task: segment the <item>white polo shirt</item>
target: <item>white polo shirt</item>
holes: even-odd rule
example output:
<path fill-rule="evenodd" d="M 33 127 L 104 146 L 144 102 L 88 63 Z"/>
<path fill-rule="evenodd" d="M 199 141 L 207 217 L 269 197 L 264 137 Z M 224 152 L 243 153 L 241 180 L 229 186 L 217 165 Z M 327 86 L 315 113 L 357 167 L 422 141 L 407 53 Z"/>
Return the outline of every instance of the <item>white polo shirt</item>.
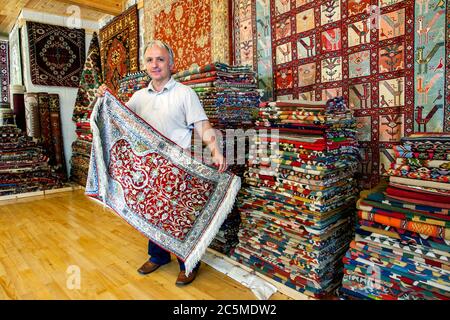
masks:
<path fill-rule="evenodd" d="M 165 136 L 170 139 L 183 148 L 190 148 L 192 134 L 193 124 L 199 121 L 208 119 L 196 93 L 189 87 L 178 82 L 171 78 L 160 92 L 155 91 L 151 81 L 147 88 L 136 91 L 126 104 L 129 108 Z"/>

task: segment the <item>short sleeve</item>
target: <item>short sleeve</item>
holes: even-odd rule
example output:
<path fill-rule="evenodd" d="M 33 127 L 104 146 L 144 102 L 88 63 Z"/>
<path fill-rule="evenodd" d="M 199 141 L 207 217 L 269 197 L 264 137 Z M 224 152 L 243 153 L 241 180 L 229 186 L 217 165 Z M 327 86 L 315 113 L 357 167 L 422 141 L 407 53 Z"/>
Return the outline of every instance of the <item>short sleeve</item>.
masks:
<path fill-rule="evenodd" d="M 192 127 L 194 123 L 205 120 L 208 120 L 208 117 L 207 117 L 205 112 L 195 91 L 190 88 L 187 88 L 187 97 L 184 104 L 185 108 L 186 120 L 187 126 Z"/>

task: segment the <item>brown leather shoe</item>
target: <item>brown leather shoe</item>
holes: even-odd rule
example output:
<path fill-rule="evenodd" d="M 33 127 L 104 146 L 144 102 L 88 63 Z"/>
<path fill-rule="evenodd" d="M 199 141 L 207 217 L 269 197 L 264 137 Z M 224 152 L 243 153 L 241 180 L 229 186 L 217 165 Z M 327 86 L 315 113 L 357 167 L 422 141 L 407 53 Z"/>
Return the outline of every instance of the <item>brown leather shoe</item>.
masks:
<path fill-rule="evenodd" d="M 180 271 L 176 281 L 176 285 L 180 285 L 180 286 L 189 284 L 190 283 L 195 279 L 198 272 L 198 269 L 196 269 L 191 272 L 188 277 L 186 276 L 185 271 Z"/>
<path fill-rule="evenodd" d="M 158 269 L 161 265 L 153 263 L 154 262 L 146 261 L 137 271 L 141 274 L 145 275 L 153 272 Z"/>

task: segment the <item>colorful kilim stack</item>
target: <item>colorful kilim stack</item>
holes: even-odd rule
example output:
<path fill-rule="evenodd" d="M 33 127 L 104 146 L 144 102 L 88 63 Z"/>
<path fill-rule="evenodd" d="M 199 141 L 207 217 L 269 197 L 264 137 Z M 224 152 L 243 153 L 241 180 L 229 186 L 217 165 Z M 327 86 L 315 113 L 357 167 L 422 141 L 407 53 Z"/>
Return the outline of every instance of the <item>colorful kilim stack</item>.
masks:
<path fill-rule="evenodd" d="M 137 72 L 128 74 L 123 78 L 119 82 L 119 90 L 117 95 L 119 99 L 124 103 L 128 102 L 128 101 L 135 92 L 145 87 L 147 87 L 150 81 L 151 80 L 146 71 Z"/>
<path fill-rule="evenodd" d="M 353 177 L 358 165 L 358 153 L 355 128 L 355 120 L 341 97 L 327 101 L 317 102 L 295 101 L 262 103 L 257 123 L 259 131 L 250 147 L 249 167 L 246 176 L 246 182 L 249 186 L 241 190 L 240 205 L 242 223 L 239 233 L 239 244 L 235 249 L 232 258 L 300 292 L 318 298 L 325 296 L 340 284 L 342 271 L 342 258 L 352 237 L 352 218 L 357 191 L 357 183 Z"/>
<path fill-rule="evenodd" d="M 190 69 L 176 74 L 174 78 L 178 81 L 193 88 L 198 95 L 208 117 L 211 123 L 216 127 L 219 125 L 223 127 L 230 128 L 236 127 L 241 128 L 245 125 L 252 126 L 255 113 L 259 104 L 259 94 L 256 90 L 257 86 L 255 73 L 249 67 L 243 66 L 231 66 L 221 63 L 213 63 L 205 66 Z"/>
<path fill-rule="evenodd" d="M 248 134 L 247 130 L 254 127 L 254 120 L 258 109 L 260 98 L 259 92 L 256 90 L 257 84 L 255 73 L 247 66 L 231 66 L 221 63 L 213 63 L 201 67 L 193 68 L 178 73 L 173 77 L 178 81 L 189 86 L 197 93 L 210 122 L 216 130 L 220 130 L 221 134 L 219 143 L 228 162 L 228 170 L 242 178 L 245 171 L 246 158 L 248 155 Z M 212 243 L 211 247 L 222 253 L 229 254 L 231 250 L 238 242 L 237 234 L 239 230 L 240 215 L 236 206 L 229 215 Z M 200 139 L 193 139 L 193 153 L 198 157 L 203 154 L 203 159 L 208 162 L 210 154 L 204 149 Z"/>
<path fill-rule="evenodd" d="M 450 164 L 450 134 L 414 134 L 401 140 L 402 144 L 394 147 L 395 158 L 390 170 L 389 185 L 376 192 L 370 192 L 359 200 L 357 204 L 359 221 L 356 230 L 356 236 L 344 259 L 345 269 L 342 292 L 347 295 L 360 298 L 400 300 L 413 299 L 450 299 L 450 186 L 449 180 Z"/>
<path fill-rule="evenodd" d="M 85 29 L 47 24 L 30 21 L 26 21 L 27 41 L 29 52 L 29 60 L 28 64 L 30 80 L 34 85 L 49 86 L 76 87 L 78 86 L 83 65 L 85 62 Z"/>

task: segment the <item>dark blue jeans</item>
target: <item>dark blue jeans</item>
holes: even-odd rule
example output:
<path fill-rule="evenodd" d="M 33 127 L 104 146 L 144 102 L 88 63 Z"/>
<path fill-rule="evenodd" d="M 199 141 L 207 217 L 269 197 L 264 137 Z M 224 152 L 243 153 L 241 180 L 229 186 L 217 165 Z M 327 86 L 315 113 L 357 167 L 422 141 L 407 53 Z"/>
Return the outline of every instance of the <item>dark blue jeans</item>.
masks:
<path fill-rule="evenodd" d="M 149 261 L 150 261 L 156 264 L 163 265 L 169 263 L 171 260 L 171 256 L 169 252 L 163 249 L 151 241 L 149 241 L 148 244 L 148 253 L 150 256 Z M 178 258 L 177 258 L 180 268 L 181 272 L 185 270 L 185 266 L 183 261 Z M 200 266 L 200 261 L 194 268 L 194 270 L 198 270 Z"/>

